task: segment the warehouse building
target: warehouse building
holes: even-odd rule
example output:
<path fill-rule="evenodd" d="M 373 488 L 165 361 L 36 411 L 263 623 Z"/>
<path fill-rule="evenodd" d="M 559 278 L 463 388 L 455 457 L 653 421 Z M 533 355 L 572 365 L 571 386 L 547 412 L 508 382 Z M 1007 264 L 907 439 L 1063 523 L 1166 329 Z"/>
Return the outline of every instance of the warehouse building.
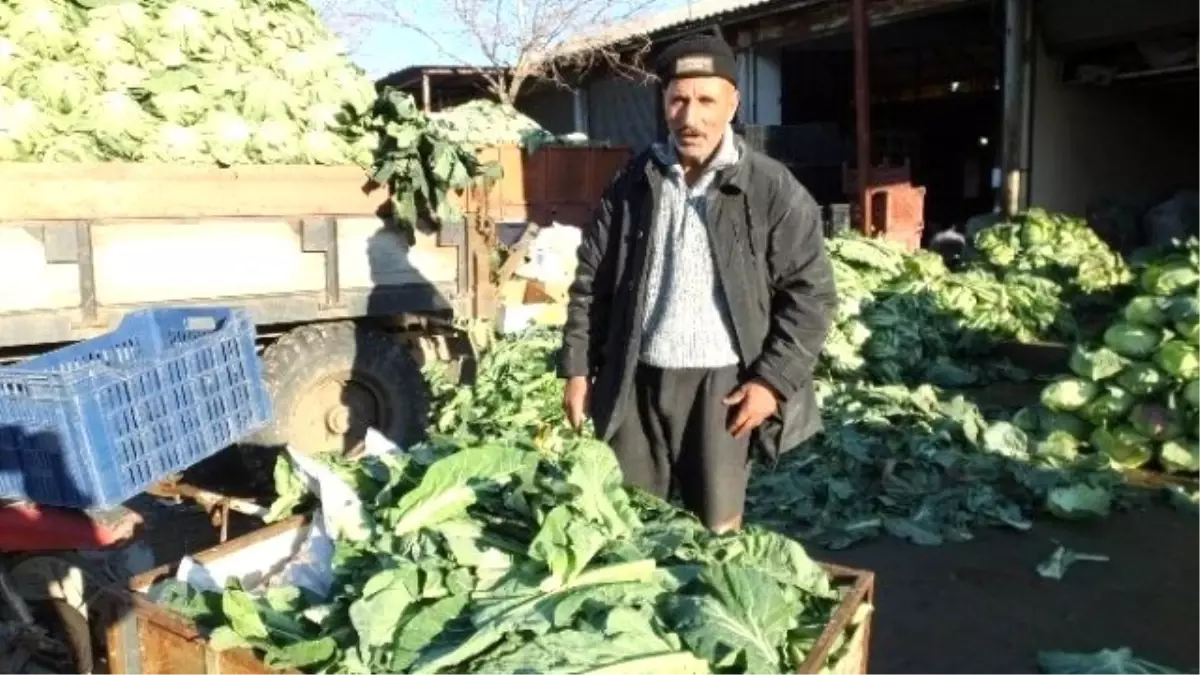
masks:
<path fill-rule="evenodd" d="M 853 169 L 863 151 L 873 168 L 866 183 L 907 182 L 925 189 L 922 210 L 926 232 L 961 223 L 975 214 L 1035 205 L 1076 214 L 1092 213 L 1118 222 L 1126 235 L 1147 209 L 1198 183 L 1197 4 L 1191 0 L 697 0 L 688 6 L 625 26 L 609 35 L 615 45 L 638 36 L 648 36 L 657 47 L 692 31 L 719 31 L 738 49 L 744 101 L 738 117 L 747 138 L 788 164 L 824 204 L 853 201 L 863 187 Z M 555 133 L 583 131 L 594 140 L 643 148 L 662 132 L 657 87 L 650 81 L 594 70 L 582 75 L 571 89 L 549 85 L 521 97 L 520 108 Z M 860 9 L 870 30 L 854 31 L 855 9 Z M 859 118 L 856 97 L 870 103 Z"/>
<path fill-rule="evenodd" d="M 1029 137 L 1027 141 L 1028 201 L 1054 210 L 1083 213 L 1105 208 L 1107 202 L 1143 211 L 1183 188 L 1194 192 L 1200 179 L 1198 150 L 1197 39 L 1198 6 L 1194 0 L 1041 0 L 1033 4 L 1031 33 L 1034 37 L 1028 56 Z"/>

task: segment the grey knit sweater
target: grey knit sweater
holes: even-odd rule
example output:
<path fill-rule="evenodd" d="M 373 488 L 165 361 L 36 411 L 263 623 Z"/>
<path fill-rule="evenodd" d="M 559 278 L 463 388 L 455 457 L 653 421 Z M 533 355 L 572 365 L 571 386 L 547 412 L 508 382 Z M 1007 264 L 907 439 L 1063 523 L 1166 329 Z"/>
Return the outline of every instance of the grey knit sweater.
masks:
<path fill-rule="evenodd" d="M 641 363 L 660 368 L 718 368 L 739 363 L 729 310 L 716 273 L 712 247 L 707 227 L 707 192 L 717 170 L 739 160 L 732 130 L 727 128 L 721 145 L 708 168 L 691 187 L 686 184 L 673 144 L 656 144 L 653 150 L 667 169 L 649 240 L 646 300 L 642 322 Z"/>

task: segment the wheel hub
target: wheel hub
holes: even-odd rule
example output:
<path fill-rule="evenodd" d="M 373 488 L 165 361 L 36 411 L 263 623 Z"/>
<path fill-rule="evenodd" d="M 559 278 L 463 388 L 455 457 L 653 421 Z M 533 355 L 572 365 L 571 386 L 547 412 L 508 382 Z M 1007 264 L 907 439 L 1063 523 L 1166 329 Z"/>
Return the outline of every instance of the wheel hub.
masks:
<path fill-rule="evenodd" d="M 328 411 L 326 417 L 326 425 L 329 432 L 336 435 L 343 435 L 350 429 L 350 410 L 344 406 L 335 406 Z"/>
<path fill-rule="evenodd" d="M 289 441 L 294 450 L 307 454 L 330 452 L 352 454 L 360 450 L 367 428 L 385 426 L 389 415 L 380 404 L 381 398 L 370 384 L 350 377 L 348 372 L 325 377 L 298 399 L 291 416 L 293 436 Z"/>

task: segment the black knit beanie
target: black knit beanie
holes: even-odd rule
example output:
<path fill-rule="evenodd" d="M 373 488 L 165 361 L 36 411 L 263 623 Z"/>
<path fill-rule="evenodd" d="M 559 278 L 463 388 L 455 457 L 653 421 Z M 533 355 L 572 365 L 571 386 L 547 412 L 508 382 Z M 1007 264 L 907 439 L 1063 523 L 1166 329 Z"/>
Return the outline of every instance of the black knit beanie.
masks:
<path fill-rule="evenodd" d="M 658 58 L 656 64 L 656 73 L 664 87 L 672 80 L 690 77 L 720 77 L 737 86 L 737 64 L 734 52 L 730 45 L 722 38 L 711 34 L 701 34 L 681 39 L 665 48 Z"/>

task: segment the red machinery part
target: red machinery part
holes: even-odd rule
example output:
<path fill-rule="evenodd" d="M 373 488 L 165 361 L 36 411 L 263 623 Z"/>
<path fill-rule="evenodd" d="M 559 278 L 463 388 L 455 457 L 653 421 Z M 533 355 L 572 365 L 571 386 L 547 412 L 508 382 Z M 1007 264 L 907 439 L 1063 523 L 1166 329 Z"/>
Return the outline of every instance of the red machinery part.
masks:
<path fill-rule="evenodd" d="M 872 217 L 871 221 L 877 233 L 885 239 L 899 243 L 911 252 L 920 249 L 924 225 L 924 206 L 926 189 L 909 184 L 894 184 L 868 188 L 867 193 L 869 200 Z"/>
<path fill-rule="evenodd" d="M 134 512 L 124 508 L 98 513 L 21 503 L 0 503 L 0 552 L 79 550 L 97 550 L 116 546 L 132 536 L 141 524 L 141 517 Z"/>

